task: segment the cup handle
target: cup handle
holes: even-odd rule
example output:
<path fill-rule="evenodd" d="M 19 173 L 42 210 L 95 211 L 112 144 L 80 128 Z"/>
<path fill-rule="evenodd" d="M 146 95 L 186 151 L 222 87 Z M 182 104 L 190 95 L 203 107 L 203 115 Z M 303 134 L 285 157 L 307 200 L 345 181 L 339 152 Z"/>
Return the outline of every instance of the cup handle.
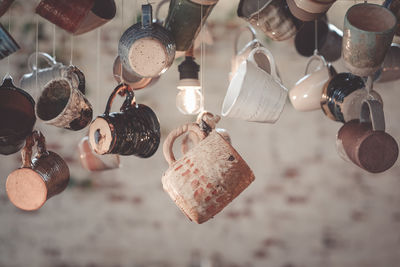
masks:
<path fill-rule="evenodd" d="M 364 100 L 362 104 L 360 118 L 360 122 L 371 122 L 374 131 L 385 131 L 385 120 L 384 115 L 383 106 L 379 101 L 375 100 Z"/>
<path fill-rule="evenodd" d="M 155 17 L 156 21 L 162 21 L 159 18 L 159 12 L 162 6 L 165 5 L 165 4 L 171 2 L 168 0 L 163 0 L 157 4 L 155 12 Z"/>
<path fill-rule="evenodd" d="M 146 5 L 142 5 L 142 28 L 150 28 L 152 25 L 152 8 L 151 4 L 144 4 Z"/>
<path fill-rule="evenodd" d="M 253 63 L 258 66 L 258 65 L 254 57 L 256 53 L 262 52 L 267 58 L 269 62 L 271 70 L 271 75 L 276 79 L 280 81 L 280 78 L 278 77 L 275 62 L 273 56 L 269 50 L 267 48 L 263 47 L 260 46 L 253 49 L 250 53 L 247 59 Z"/>
<path fill-rule="evenodd" d="M 200 141 L 204 139 L 206 137 L 206 133 L 201 130 L 198 124 L 194 123 L 189 123 L 191 124 L 186 124 L 170 132 L 165 141 L 163 145 L 163 153 L 166 160 L 170 166 L 176 161 L 173 151 L 173 145 L 176 139 L 180 136 L 189 131 L 193 132 L 195 134 L 199 137 Z"/>
<path fill-rule="evenodd" d="M 72 66 L 72 65 L 68 67 L 66 71 L 66 78 L 70 79 L 70 80 L 74 79 L 74 76 L 71 74 L 75 74 L 78 80 L 78 84 L 77 89 L 83 94 L 85 94 L 85 77 L 83 73 L 76 66 Z"/>
<path fill-rule="evenodd" d="M 246 26 L 248 27 L 243 27 L 238 30 L 235 36 L 234 43 L 234 55 L 237 55 L 239 51 L 238 50 L 238 42 L 240 37 L 244 32 L 249 31 L 252 35 L 252 41 L 256 39 L 256 32 L 254 28 L 250 25 Z"/>
<path fill-rule="evenodd" d="M 53 57 L 52 58 L 49 54 L 42 52 L 35 52 L 30 55 L 28 59 L 28 68 L 30 72 L 36 71 L 37 70 L 36 61 L 36 54 L 38 58 L 43 59 L 51 66 L 53 66 L 57 64 Z"/>
<path fill-rule="evenodd" d="M 38 151 L 36 157 L 39 158 L 43 156 L 48 154 L 46 147 L 44 135 L 39 131 L 34 130 L 28 137 L 27 137 L 25 145 L 22 151 L 21 150 L 22 162 L 22 167 L 29 168 L 31 168 L 32 152 L 33 147 L 36 142 Z"/>
<path fill-rule="evenodd" d="M 309 58 L 306 68 L 305 73 L 305 75 L 308 75 L 309 73 L 309 69 L 313 61 L 319 61 L 321 62 L 323 67 L 327 67 L 328 65 L 326 61 L 322 55 L 315 54 Z M 330 77 L 331 75 L 331 73 L 328 67 L 328 73 Z"/>
<path fill-rule="evenodd" d="M 123 83 L 121 83 L 114 89 L 107 102 L 106 108 L 104 113 L 108 115 L 110 112 L 113 101 L 117 93 L 121 96 L 125 96 L 126 94 L 126 98 L 121 108 L 121 110 L 123 110 L 136 105 L 133 89 L 128 85 Z"/>

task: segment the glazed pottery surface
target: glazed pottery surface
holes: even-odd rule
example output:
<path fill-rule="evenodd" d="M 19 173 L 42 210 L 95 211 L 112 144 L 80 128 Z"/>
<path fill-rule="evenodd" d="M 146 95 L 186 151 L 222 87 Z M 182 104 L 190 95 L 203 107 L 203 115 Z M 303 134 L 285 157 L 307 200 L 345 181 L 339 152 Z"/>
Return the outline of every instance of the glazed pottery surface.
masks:
<path fill-rule="evenodd" d="M 19 46 L 13 38 L 3 26 L 4 25 L 0 24 L 0 41 L 1 39 L 0 46 L 0 60 L 7 57 L 21 48 Z"/>
<path fill-rule="evenodd" d="M 93 6 L 84 19 L 83 19 L 78 28 L 74 33 L 76 35 L 82 34 L 93 30 L 103 25 L 115 17 L 116 11 L 116 5 L 114 0 L 95 0 Z"/>

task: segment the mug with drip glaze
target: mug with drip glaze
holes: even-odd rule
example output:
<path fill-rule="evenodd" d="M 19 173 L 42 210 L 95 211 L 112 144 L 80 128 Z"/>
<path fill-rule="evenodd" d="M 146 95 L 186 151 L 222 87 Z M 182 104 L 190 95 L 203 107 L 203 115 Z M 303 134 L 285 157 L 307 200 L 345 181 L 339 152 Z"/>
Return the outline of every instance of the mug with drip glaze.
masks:
<path fill-rule="evenodd" d="M 374 100 L 363 100 L 361 108 L 360 118 L 345 123 L 340 129 L 337 135 L 337 149 L 342 158 L 351 160 L 355 164 L 369 172 L 374 173 L 384 172 L 393 166 L 397 159 L 399 151 L 397 142 L 395 140 L 392 136 L 385 132 L 385 122 L 383 108 L 381 102 Z"/>
<path fill-rule="evenodd" d="M 92 106 L 84 95 L 85 82 L 85 78 L 82 72 L 75 66 L 69 66 L 62 77 L 50 81 L 46 84 L 37 101 L 36 106 L 36 111 L 37 117 L 45 123 L 58 127 L 75 131 L 83 129 L 91 122 L 93 113 Z"/>
<path fill-rule="evenodd" d="M 14 39 L 3 26 L 4 25 L 0 24 L 0 41 L 1 39 L 0 46 L 0 60 L 5 58 L 20 49 L 19 45 L 17 43 Z"/>
<path fill-rule="evenodd" d="M 291 13 L 297 18 L 302 21 L 312 21 L 324 15 L 333 4 L 337 0 L 286 0 L 289 7 Z"/>
<path fill-rule="evenodd" d="M 176 51 L 186 51 L 192 46 L 194 41 L 201 30 L 201 26 L 205 23 L 208 17 L 216 4 L 217 4 L 218 0 L 171 0 L 167 17 L 165 21 L 165 26 L 171 33 L 176 43 Z"/>
<path fill-rule="evenodd" d="M 200 224 L 205 222 L 217 214 L 253 182 L 255 178 L 251 169 L 235 149 L 218 133 L 214 130 L 208 133 L 202 131 L 198 124 L 193 123 L 184 125 L 172 131 L 167 137 L 164 143 L 163 148 L 164 156 L 169 165 L 168 170 L 162 175 L 162 182 L 164 191 L 168 193 L 171 198 L 189 219 Z M 176 138 L 190 131 L 197 135 L 200 141 L 181 158 L 176 161 L 173 151 L 173 145 Z"/>
<path fill-rule="evenodd" d="M 22 157 L 22 167 L 12 172 L 7 178 L 6 185 L 6 189 L 8 197 L 13 204 L 20 209 L 28 211 L 37 210 L 42 207 L 47 200 L 65 190 L 68 184 L 70 176 L 69 168 L 64 160 L 57 154 L 51 151 L 47 151 L 46 149 L 44 136 L 39 131 L 34 131 L 26 140 L 26 144 L 21 153 Z M 32 160 L 32 149 L 36 142 L 37 146 L 37 153 Z"/>
<path fill-rule="evenodd" d="M 147 158 L 151 156 L 157 151 L 160 141 L 160 125 L 157 117 L 153 110 L 147 106 L 142 104 L 136 104 L 134 96 L 134 90 L 125 84 L 121 84 L 116 87 L 108 100 L 105 112 L 94 120 L 89 127 L 89 142 L 94 151 L 101 155 L 108 154 L 131 155 L 135 155 L 142 158 Z M 123 96 L 127 96 L 119 112 L 110 113 L 111 106 L 114 99 L 117 94 Z"/>
<path fill-rule="evenodd" d="M 270 38 L 276 41 L 281 41 L 286 40 L 295 35 L 297 31 L 301 28 L 302 22 L 297 19 L 291 14 L 285 1 L 281 0 L 260 0 L 256 1 L 248 0 L 240 0 L 237 11 L 238 16 L 244 19 L 256 28 L 261 30 Z"/>
<path fill-rule="evenodd" d="M 359 118 L 362 102 L 367 99 L 376 100 L 382 104 L 381 96 L 375 91 L 368 92 L 365 87 L 366 87 L 364 80 L 360 77 L 349 73 L 339 73 L 333 77 L 325 86 L 322 93 L 321 102 L 321 107 L 326 116 L 335 121 L 344 122 L 350 121 Z"/>
<path fill-rule="evenodd" d="M 7 155 L 12 154 L 18 151 L 23 147 L 26 137 L 31 134 L 36 121 L 35 110 L 35 102 L 31 96 L 28 93 L 14 85 L 11 76 L 4 77 L 3 82 L 0 87 L 0 154 Z"/>
<path fill-rule="evenodd" d="M 380 5 L 366 3 L 362 3 L 352 6 L 347 12 L 344 21 L 344 25 L 342 51 L 342 56 L 346 67 L 353 74 L 365 77 L 372 75 L 381 67 L 387 52 L 390 47 L 395 31 L 397 23 L 397 19 L 390 10 Z"/>
<path fill-rule="evenodd" d="M 171 33 L 162 26 L 157 23 L 152 23 L 152 7 L 149 3 L 145 5 L 142 5 L 142 22 L 137 23 L 127 29 L 123 34 L 120 39 L 118 47 L 118 54 L 123 65 L 126 70 L 139 77 L 150 78 L 158 77 L 168 69 L 172 65 L 175 55 L 175 42 Z"/>

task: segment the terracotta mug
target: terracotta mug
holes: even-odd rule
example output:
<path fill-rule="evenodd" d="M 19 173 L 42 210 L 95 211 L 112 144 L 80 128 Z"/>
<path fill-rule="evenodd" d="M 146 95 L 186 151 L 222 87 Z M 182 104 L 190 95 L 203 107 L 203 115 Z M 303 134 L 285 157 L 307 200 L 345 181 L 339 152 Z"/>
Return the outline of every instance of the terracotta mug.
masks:
<path fill-rule="evenodd" d="M 119 155 L 112 154 L 106 155 L 99 155 L 92 149 L 90 145 L 88 136 L 85 136 L 78 145 L 80 156 L 80 160 L 83 167 L 87 170 L 94 172 L 115 169 L 120 167 L 120 162 Z"/>
<path fill-rule="evenodd" d="M 160 25 L 156 23 L 152 23 L 152 7 L 149 3 L 145 5 L 142 5 L 142 23 L 137 23 L 127 29 L 123 34 L 120 39 L 118 47 L 118 54 L 125 69 L 139 77 L 144 77 L 148 78 L 157 77 L 163 73 L 172 65 L 175 55 L 175 42 L 170 32 Z"/>
<path fill-rule="evenodd" d="M 115 17 L 116 11 L 116 5 L 114 0 L 95 0 L 93 6 L 85 17 L 80 24 L 78 28 L 74 33 L 76 35 L 82 34 L 93 30 L 103 25 Z"/>
<path fill-rule="evenodd" d="M 13 38 L 3 26 L 4 25 L 0 24 L 0 41 L 1 39 L 0 46 L 0 60 L 5 58 L 20 49 L 19 45 L 17 43 Z"/>
<path fill-rule="evenodd" d="M 166 139 L 163 146 L 164 156 L 169 164 L 168 170 L 163 174 L 162 179 L 163 188 L 177 205 L 189 219 L 200 224 L 205 222 L 216 215 L 253 182 L 255 178 L 253 172 L 233 147 L 219 134 L 215 131 L 211 131 L 207 137 L 205 132 L 202 131 L 197 124 L 193 123 L 184 125 L 172 131 Z M 201 140 L 195 147 L 190 150 L 181 159 L 176 160 L 172 150 L 174 141 L 180 136 L 189 131 L 194 132 Z"/>
<path fill-rule="evenodd" d="M 300 20 L 305 21 L 312 21 L 324 15 L 336 0 L 286 0 L 290 10 L 293 15 Z"/>
<path fill-rule="evenodd" d="M 36 121 L 35 110 L 35 103 L 32 97 L 25 91 L 16 87 L 13 83 L 11 76 L 4 77 L 2 85 L 0 87 L 0 126 L 1 124 L 0 133 L 0 154 L 7 155 L 12 154 L 20 150 L 23 146 L 26 138 L 32 131 Z"/>
<path fill-rule="evenodd" d="M 271 39 L 277 41 L 287 40 L 295 35 L 302 25 L 302 22 L 297 19 L 291 14 L 285 1 L 279 0 L 260 0 L 256 1 L 248 0 L 240 0 L 237 11 L 238 16 L 244 19 L 253 25 L 254 27 L 259 29 Z"/>
<path fill-rule="evenodd" d="M 4 15 L 12 4 L 13 4 L 14 0 L 0 0 L 0 17 Z"/>
<path fill-rule="evenodd" d="M 176 51 L 186 51 L 192 46 L 201 29 L 201 27 L 206 21 L 211 12 L 218 1 L 219 0 L 171 0 L 167 17 L 165 21 L 165 26 L 171 33 L 176 43 Z"/>
<path fill-rule="evenodd" d="M 344 124 L 340 129 L 337 136 L 337 146 L 339 153 L 346 156 L 355 164 L 369 172 L 374 173 L 384 172 L 393 166 L 397 159 L 399 151 L 397 143 L 393 137 L 385 132 L 385 123 L 382 103 L 375 100 L 364 100 L 362 106 L 360 118 L 359 120 L 353 120 Z"/>
<path fill-rule="evenodd" d="M 36 111 L 37 117 L 41 119 L 44 123 L 70 130 L 77 131 L 83 129 L 91 122 L 93 113 L 92 106 L 84 95 L 85 81 L 83 73 L 76 66 L 69 66 L 68 68 L 62 77 L 52 80 L 46 84 L 38 99 L 36 106 Z"/>
<path fill-rule="evenodd" d="M 387 53 L 384 60 L 381 71 L 381 74 L 377 80 L 378 83 L 381 83 L 395 81 L 399 79 L 400 79 L 400 45 L 393 42 Z"/>
<path fill-rule="evenodd" d="M 157 116 L 148 106 L 141 104 L 136 104 L 134 96 L 134 90 L 125 84 L 121 84 L 116 87 L 108 100 L 104 114 L 97 117 L 91 124 L 89 130 L 89 141 L 91 146 L 95 152 L 102 155 L 106 154 L 135 155 L 142 158 L 147 158 L 151 156 L 157 151 L 160 141 L 160 125 Z M 119 112 L 110 113 L 111 106 L 116 94 L 125 95 L 127 96 Z"/>
<path fill-rule="evenodd" d="M 230 82 L 223 104 L 221 113 L 223 116 L 257 122 L 274 123 L 279 117 L 285 105 L 287 96 L 287 89 L 282 85 L 277 73 L 273 57 L 270 51 L 263 47 L 258 47 L 253 49 L 249 56 L 245 61 L 241 63 L 237 71 Z M 269 73 L 263 70 L 268 63 L 272 72 Z"/>
<path fill-rule="evenodd" d="M 42 207 L 48 199 L 64 191 L 68 184 L 70 174 L 69 169 L 65 161 L 57 154 L 51 151 L 46 151 L 45 138 L 40 132 L 35 131 L 26 139 L 26 144 L 21 153 L 23 163 L 22 167 L 12 172 L 7 178 L 6 185 L 6 189 L 8 197 L 13 204 L 20 209 L 28 211 L 36 210 Z M 37 142 L 37 153 L 32 160 L 32 148 Z"/>
<path fill-rule="evenodd" d="M 360 118 L 359 117 L 359 113 L 363 101 L 367 99 L 376 100 L 382 103 L 381 95 L 374 91 L 368 92 L 366 89 L 366 85 L 364 81 L 361 77 L 348 73 L 339 73 L 332 78 L 325 86 L 322 93 L 321 102 L 321 107 L 326 116 L 335 121 L 345 122 Z"/>
<path fill-rule="evenodd" d="M 387 52 L 390 47 L 395 31 L 397 23 L 397 19 L 389 9 L 379 5 L 366 3 L 363 3 L 352 6 L 347 12 L 344 21 L 344 31 L 342 50 L 342 56 L 346 67 L 354 74 L 361 76 L 369 76 L 374 74 L 381 66 Z"/>

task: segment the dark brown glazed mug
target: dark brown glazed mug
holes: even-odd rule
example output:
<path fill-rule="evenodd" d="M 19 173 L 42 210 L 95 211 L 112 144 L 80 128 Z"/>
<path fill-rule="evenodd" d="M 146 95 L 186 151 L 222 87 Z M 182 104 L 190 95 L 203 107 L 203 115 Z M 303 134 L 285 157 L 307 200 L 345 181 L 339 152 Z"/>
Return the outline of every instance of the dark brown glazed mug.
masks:
<path fill-rule="evenodd" d="M 11 76 L 6 76 L 3 80 L 2 84 L 0 87 L 0 126 L 1 124 L 0 133 L 0 154 L 7 155 L 12 154 L 20 150 L 23 146 L 26 138 L 32 131 L 36 121 L 35 110 L 35 103 L 32 97 L 26 92 L 14 86 Z"/>
<path fill-rule="evenodd" d="M 26 144 L 21 153 L 23 163 L 22 167 L 14 171 L 7 177 L 6 186 L 6 191 L 11 202 L 20 209 L 30 211 L 39 209 L 51 197 L 64 191 L 68 184 L 70 175 L 68 166 L 64 160 L 57 154 L 51 151 L 47 151 L 46 149 L 44 136 L 39 131 L 34 131 L 26 140 Z M 32 148 L 37 142 L 37 153 L 32 160 Z"/>
<path fill-rule="evenodd" d="M 397 143 L 393 137 L 385 132 L 385 125 L 383 107 L 379 101 L 373 100 L 365 100 L 362 105 L 362 108 L 359 120 L 353 120 L 344 124 L 340 129 L 337 136 L 337 146 L 339 153 L 346 156 L 355 164 L 369 172 L 374 173 L 384 172 L 393 166 L 397 159 L 399 151 Z"/>
<path fill-rule="evenodd" d="M 91 124 L 89 130 L 89 142 L 94 151 L 99 154 L 135 155 L 142 158 L 147 158 L 151 156 L 157 151 L 160 141 L 160 127 L 158 119 L 155 113 L 148 106 L 141 104 L 136 104 L 133 89 L 126 84 L 120 84 L 114 90 L 108 100 L 105 112 L 94 120 Z M 119 112 L 110 113 L 111 106 L 114 99 L 117 94 L 123 96 L 127 96 Z"/>
<path fill-rule="evenodd" d="M 73 33 L 76 35 L 82 34 L 90 31 L 103 25 L 115 17 L 116 11 L 116 5 L 114 0 L 95 0 L 93 6 L 87 15 L 83 20 L 76 31 Z"/>

